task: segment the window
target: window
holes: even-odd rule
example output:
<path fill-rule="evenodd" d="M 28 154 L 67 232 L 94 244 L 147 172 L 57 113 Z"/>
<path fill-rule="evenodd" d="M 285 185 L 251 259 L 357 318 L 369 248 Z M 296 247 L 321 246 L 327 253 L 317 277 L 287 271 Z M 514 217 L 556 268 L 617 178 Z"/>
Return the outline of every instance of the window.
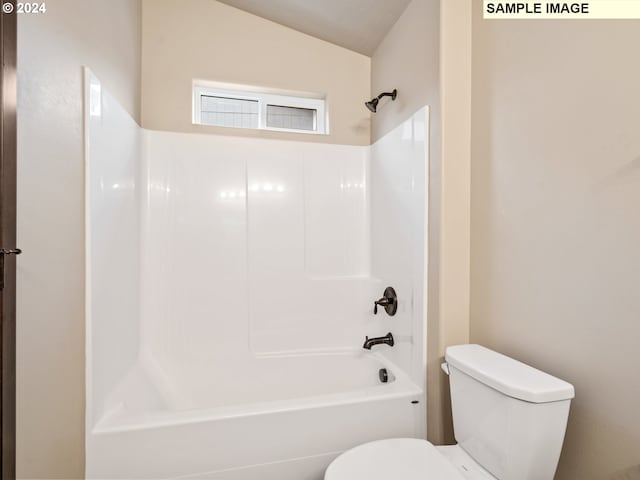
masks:
<path fill-rule="evenodd" d="M 203 94 L 200 98 L 201 104 L 201 123 L 205 124 L 246 128 L 258 128 L 259 123 L 258 112 L 259 104 L 257 100 L 208 95 Z"/>
<path fill-rule="evenodd" d="M 256 88 L 204 82 L 194 84 L 193 122 L 197 124 L 241 128 L 246 128 L 318 134 L 328 134 L 328 122 L 326 117 L 325 98 L 318 94 L 308 94 L 274 93 Z"/>

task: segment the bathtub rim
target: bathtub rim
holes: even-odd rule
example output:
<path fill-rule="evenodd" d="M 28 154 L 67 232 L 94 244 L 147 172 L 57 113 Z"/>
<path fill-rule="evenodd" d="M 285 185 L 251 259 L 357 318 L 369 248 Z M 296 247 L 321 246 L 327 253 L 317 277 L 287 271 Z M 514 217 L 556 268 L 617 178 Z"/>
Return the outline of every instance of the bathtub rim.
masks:
<path fill-rule="evenodd" d="M 424 391 L 410 379 L 409 375 L 379 352 L 363 352 L 366 357 L 375 359 L 383 368 L 387 368 L 395 377 L 394 382 L 342 392 L 297 398 L 249 403 L 237 405 L 181 410 L 165 410 L 153 411 L 147 416 L 143 413 L 139 415 L 132 415 L 123 422 L 117 422 L 119 410 L 117 408 L 103 414 L 93 426 L 88 429 L 91 435 L 106 435 L 134 431 L 165 428 L 196 423 L 273 414 L 291 411 L 307 410 L 353 404 L 404 398 L 411 398 L 424 401 Z M 352 356 L 363 355 L 357 348 L 346 351 L 319 351 L 282 355 L 287 357 L 337 355 Z"/>

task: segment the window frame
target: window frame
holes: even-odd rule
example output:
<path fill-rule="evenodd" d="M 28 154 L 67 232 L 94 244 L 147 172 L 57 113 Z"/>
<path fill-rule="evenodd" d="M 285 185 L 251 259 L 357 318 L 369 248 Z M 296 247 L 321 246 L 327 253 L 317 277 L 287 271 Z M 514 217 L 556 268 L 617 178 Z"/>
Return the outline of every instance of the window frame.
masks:
<path fill-rule="evenodd" d="M 316 94 L 295 93 L 289 92 L 275 93 L 253 87 L 242 88 L 241 86 L 232 87 L 193 81 L 193 124 L 207 126 L 245 129 L 323 135 L 329 135 L 329 124 L 327 116 L 326 97 Z M 220 97 L 258 102 L 258 129 L 250 127 L 233 127 L 202 122 L 202 96 Z M 315 110 L 314 130 L 282 128 L 267 126 L 267 105 Z"/>

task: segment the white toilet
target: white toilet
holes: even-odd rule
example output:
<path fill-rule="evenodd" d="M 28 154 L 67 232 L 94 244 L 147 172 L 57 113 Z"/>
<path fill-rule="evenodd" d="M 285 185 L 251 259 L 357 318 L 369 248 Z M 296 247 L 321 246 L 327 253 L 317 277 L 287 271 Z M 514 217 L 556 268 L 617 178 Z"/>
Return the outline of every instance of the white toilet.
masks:
<path fill-rule="evenodd" d="M 324 480 L 553 480 L 565 433 L 571 399 L 575 396 L 573 385 L 479 345 L 460 345 L 447 348 L 443 369 L 449 374 L 454 428 L 457 445 L 437 447 L 422 439 L 392 439 L 376 441 L 355 447 L 336 458 L 326 470 Z"/>

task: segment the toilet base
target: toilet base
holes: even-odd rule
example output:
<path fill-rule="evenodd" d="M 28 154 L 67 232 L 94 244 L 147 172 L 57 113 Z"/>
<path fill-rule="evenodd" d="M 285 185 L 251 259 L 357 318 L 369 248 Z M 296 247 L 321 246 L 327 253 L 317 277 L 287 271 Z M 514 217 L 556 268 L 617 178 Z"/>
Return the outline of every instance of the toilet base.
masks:
<path fill-rule="evenodd" d="M 497 479 L 481 466 L 458 445 L 448 445 L 446 446 L 436 446 L 436 449 L 452 464 L 457 468 L 465 479 L 470 480 L 495 480 Z"/>

